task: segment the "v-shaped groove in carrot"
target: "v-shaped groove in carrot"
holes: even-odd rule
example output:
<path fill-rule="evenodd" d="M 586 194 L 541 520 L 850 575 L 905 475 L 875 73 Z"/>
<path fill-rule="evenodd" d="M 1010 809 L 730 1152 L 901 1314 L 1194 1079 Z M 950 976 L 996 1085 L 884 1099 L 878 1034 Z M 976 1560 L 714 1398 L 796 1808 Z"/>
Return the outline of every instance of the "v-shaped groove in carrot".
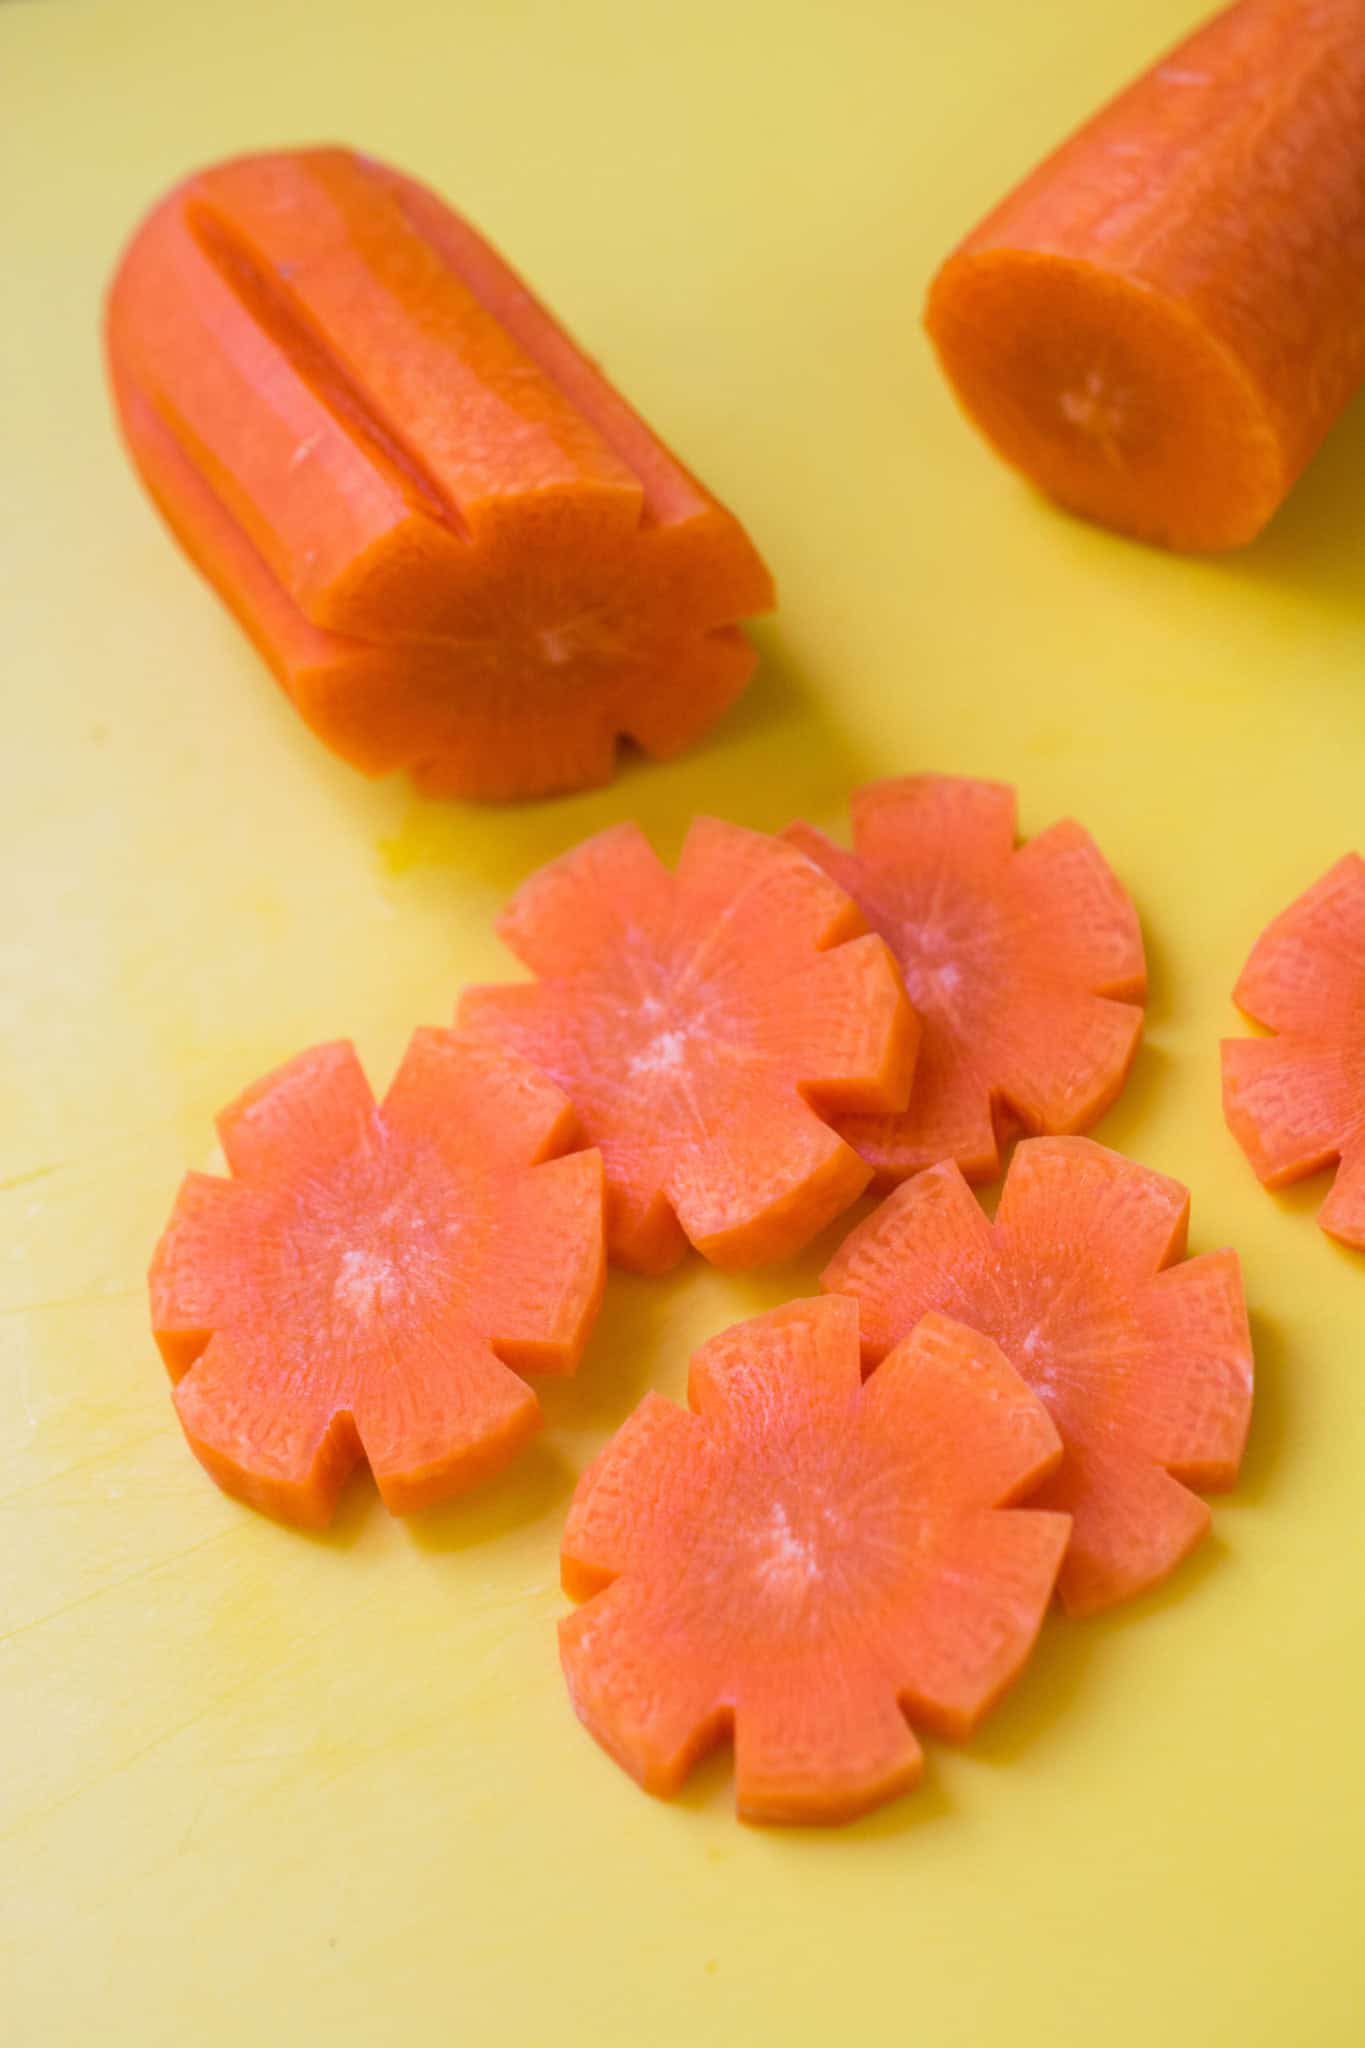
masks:
<path fill-rule="evenodd" d="M 398 176 L 368 159 L 358 159 L 364 174 L 390 188 L 405 219 L 511 335 L 637 478 L 642 490 L 642 521 L 646 524 L 672 524 L 705 512 L 709 495 L 652 432 L 546 309 L 464 221 L 414 181 Z"/>
<path fill-rule="evenodd" d="M 1064 821 L 1018 846 L 1015 791 L 1005 785 L 943 776 L 918 776 L 867 785 L 850 798 L 855 850 L 848 853 L 805 824 L 793 825 L 785 835 L 847 890 L 895 954 L 923 1031 L 915 1087 L 908 1108 L 899 1114 L 843 1117 L 837 1126 L 884 1182 L 898 1180 L 942 1159 L 954 1159 L 971 1181 L 997 1176 L 1002 1137 L 1014 1129 L 1071 1135 L 1092 1125 L 1118 1095 L 1138 1047 L 1146 978 L 1141 931 L 1133 905 L 1083 827 Z"/>
<path fill-rule="evenodd" d="M 477 536 L 501 512 L 533 513 L 541 496 L 571 492 L 623 537 L 638 528 L 643 502 L 639 479 L 468 284 L 455 250 L 440 248 L 399 204 L 400 184 L 346 150 L 328 149 L 294 156 L 242 159 L 201 175 L 207 203 L 229 217 L 263 262 L 285 274 L 290 299 L 329 340 L 329 348 L 402 441 L 421 444 L 425 469 Z"/>
<path fill-rule="evenodd" d="M 1256 943 L 1233 993 L 1245 1016 L 1274 1034 L 1261 1039 L 1225 1039 L 1222 1048 L 1224 1110 L 1228 1125 L 1264 1185 L 1275 1189 L 1335 1166 L 1334 1183 L 1319 1213 L 1320 1227 L 1345 1244 L 1365 1250 L 1365 860 L 1355 853 L 1346 855 L 1268 926 Z"/>
<path fill-rule="evenodd" d="M 382 1106 L 377 1105 L 349 1044 L 316 1047 L 265 1078 L 222 1114 L 218 1127 L 232 1177 L 188 1176 L 150 1269 L 152 1319 L 189 1445 L 224 1490 L 290 1523 L 325 1526 L 351 1469 L 365 1459 L 390 1510 L 398 1514 L 439 1502 L 497 1470 L 539 1425 L 539 1407 L 522 1375 L 573 1372 L 596 1315 L 604 1282 L 602 1163 L 596 1152 L 571 1150 L 579 1134 L 569 1104 L 546 1078 L 504 1051 L 431 1030 L 417 1032 Z"/>
<path fill-rule="evenodd" d="M 1238 1261 L 1230 1250 L 1184 1259 L 1189 1197 L 1181 1185 L 1082 1138 L 1040 1138 L 1022 1142 L 1015 1151 L 994 1222 L 989 1222 L 957 1167 L 946 1162 L 904 1183 L 847 1238 L 823 1275 L 823 1286 L 858 1303 L 865 1363 L 874 1365 L 929 1312 L 946 1314 L 992 1338 L 1050 1410 L 1065 1447 L 1063 1463 L 1035 1500 L 1071 1513 L 1074 1530 L 1058 1588 L 1071 1613 L 1098 1612 L 1163 1580 L 1207 1531 L 1210 1511 L 1192 1489 L 1223 1490 L 1236 1480 L 1251 1415 L 1254 1365 Z"/>
<path fill-rule="evenodd" d="M 290 293 L 278 272 L 272 275 L 241 230 L 206 203 L 195 200 L 186 207 L 186 222 L 192 236 L 247 314 L 289 362 L 295 374 L 312 389 L 342 427 L 355 438 L 367 459 L 384 466 L 415 507 L 467 540 L 469 532 L 457 505 L 438 483 L 328 345 L 326 337 Z"/>
<path fill-rule="evenodd" d="M 619 1262 L 650 1273 L 666 1270 L 682 1257 L 688 1241 L 715 1263 L 740 1267 L 791 1255 L 848 1205 L 867 1182 L 870 1170 L 824 1121 L 836 1108 L 903 1105 L 913 1072 L 915 1027 L 890 955 L 846 895 L 797 851 L 761 834 L 705 817 L 690 829 L 676 873 L 670 876 L 636 825 L 611 827 L 531 877 L 508 906 L 498 926 L 506 943 L 540 979 L 532 983 L 465 991 L 458 1014 L 465 1029 L 509 1045 L 548 1073 L 573 1101 L 589 1141 L 600 1146 L 607 1167 L 609 1250 Z"/>
<path fill-rule="evenodd" d="M 197 174 L 155 208 L 127 250 L 110 293 L 107 328 L 110 379 L 126 439 L 145 483 L 182 545 L 241 621 L 312 729 L 365 774 L 406 769 L 423 793 L 496 799 L 539 795 L 608 781 L 622 738 L 663 759 L 686 748 L 744 687 L 755 660 L 738 622 L 772 606 L 772 579 L 736 519 L 675 460 L 475 230 L 411 180 L 342 149 L 244 157 Z"/>
<path fill-rule="evenodd" d="M 932 1315 L 862 1383 L 856 1309 L 829 1298 L 792 1303 L 729 1329 L 696 1352 L 691 1364 L 687 1413 L 652 1392 L 583 1475 L 567 1520 L 560 1566 L 566 1592 L 586 1604 L 561 1624 L 561 1657 L 572 1702 L 590 1733 L 651 1793 L 673 1793 L 701 1753 L 733 1731 L 740 1817 L 761 1822 L 839 1822 L 910 1788 L 920 1776 L 921 1753 L 909 1723 L 958 1739 L 969 1734 L 1022 1668 L 1040 1626 L 1067 1539 L 1067 1516 L 1014 1507 L 1056 1468 L 1061 1446 L 1045 1410 L 988 1340 Z"/>

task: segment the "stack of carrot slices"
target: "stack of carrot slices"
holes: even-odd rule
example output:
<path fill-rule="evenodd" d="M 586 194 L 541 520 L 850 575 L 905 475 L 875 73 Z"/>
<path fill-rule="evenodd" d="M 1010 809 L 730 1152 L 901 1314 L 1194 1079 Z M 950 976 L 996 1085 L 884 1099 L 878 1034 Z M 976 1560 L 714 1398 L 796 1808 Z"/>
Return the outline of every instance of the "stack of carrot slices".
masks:
<path fill-rule="evenodd" d="M 189 1444 L 224 1489 L 290 1522 L 321 1527 L 360 1461 L 397 1514 L 445 1500 L 504 1463 L 539 1422 L 529 1377 L 575 1370 L 601 1300 L 605 1260 L 659 1274 L 694 1250 L 726 1268 L 795 1257 L 869 1185 L 894 1186 L 827 1264 L 823 1293 L 734 1327 L 695 1354 L 686 1411 L 652 1393 L 581 1478 L 563 1543 L 563 1585 L 582 1605 L 562 1625 L 562 1659 L 575 1709 L 600 1743 L 650 1791 L 671 1792 L 708 1745 L 733 1736 L 740 1813 L 757 1821 L 841 1821 L 914 1784 L 921 1755 L 912 1729 L 965 1736 L 1023 1667 L 1055 1588 L 1074 1616 L 1114 1605 L 1163 1579 L 1208 1529 L 1205 1494 L 1235 1481 L 1250 1418 L 1253 1362 L 1239 1269 L 1231 1251 L 1185 1259 L 1186 1190 L 1079 1135 L 1117 1096 L 1138 1046 L 1146 975 L 1136 911 L 1088 835 L 1067 823 L 1018 845 L 1013 791 L 996 784 L 920 776 L 855 792 L 852 853 L 797 825 L 782 840 L 702 817 L 670 873 L 635 826 L 606 830 L 530 878 L 502 916 L 501 934 L 535 978 L 464 993 L 456 1031 L 420 1030 L 381 1105 L 348 1045 L 315 1048 L 252 1088 L 218 1123 L 231 1178 L 188 1177 L 151 1268 L 153 1322 Z M 1365 935 L 1365 865 L 1319 911 L 1317 931 Z M 993 1222 L 971 1193 L 1020 1133 Z M 1341 1121 L 1311 1155 L 1355 1157 Z M 1294 1031 L 1289 998 L 1256 1012 Z"/>

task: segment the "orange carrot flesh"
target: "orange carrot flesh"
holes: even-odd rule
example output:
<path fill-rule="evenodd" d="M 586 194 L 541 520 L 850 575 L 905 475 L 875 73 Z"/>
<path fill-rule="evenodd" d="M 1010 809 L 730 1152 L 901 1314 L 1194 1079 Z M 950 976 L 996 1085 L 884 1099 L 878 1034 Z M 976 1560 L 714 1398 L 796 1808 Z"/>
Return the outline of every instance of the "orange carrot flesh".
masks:
<path fill-rule="evenodd" d="M 430 792 L 495 797 L 540 794 L 608 779 L 621 736 L 662 757 L 684 748 L 745 684 L 754 659 L 735 622 L 772 606 L 771 578 L 738 523 L 668 452 L 477 233 L 412 180 L 343 149 L 273 153 L 223 164 L 192 177 L 150 214 L 124 256 L 109 297 L 107 336 L 111 381 L 126 440 L 146 484 L 188 552 L 240 619 L 315 732 L 365 773 L 405 768 Z"/>
<path fill-rule="evenodd" d="M 325 1527 L 351 1470 L 364 1458 L 390 1511 L 401 1514 L 442 1501 L 500 1467 L 539 1425 L 539 1407 L 522 1374 L 573 1372 L 597 1312 L 604 1282 L 602 1169 L 599 1154 L 568 1150 L 578 1136 L 572 1112 L 559 1090 L 512 1055 L 429 1029 L 416 1033 L 384 1103 L 378 1107 L 349 1044 L 316 1047 L 267 1077 L 223 1113 L 218 1125 L 231 1179 L 192 1173 L 184 1183 L 150 1269 L 151 1318 L 189 1445 L 224 1490 L 285 1521 Z"/>
<path fill-rule="evenodd" d="M 510 949 L 540 978 L 529 984 L 466 990 L 458 1015 L 464 1029 L 507 1045 L 548 1073 L 574 1102 L 589 1142 L 600 1147 L 607 1167 L 609 1251 L 618 1262 L 649 1273 L 667 1270 L 691 1244 L 718 1265 L 747 1266 L 793 1254 L 862 1192 L 871 1171 L 823 1118 L 840 1110 L 903 1108 L 911 1085 L 916 1032 L 892 958 L 845 894 L 793 847 L 737 826 L 702 817 L 690 829 L 676 874 L 668 873 L 636 825 L 614 826 L 532 876 L 513 900 L 498 926 Z"/>
<path fill-rule="evenodd" d="M 1155 65 L 1026 178 L 950 256 L 931 285 L 927 329 L 964 408 L 1001 455 L 1065 507 L 1133 536 L 1179 549 L 1214 550 L 1245 544 L 1264 527 L 1365 373 L 1365 0 L 1239 0 Z"/>
<path fill-rule="evenodd" d="M 1336 1165 L 1334 1184 L 1318 1215 L 1323 1229 L 1346 1244 L 1365 1250 L 1365 860 L 1351 853 L 1270 924 L 1255 945 L 1233 994 L 1243 1013 L 1275 1034 L 1264 1039 L 1228 1039 L 1222 1046 L 1224 1107 L 1227 1122 L 1263 1184 L 1275 1189 Z"/>
<path fill-rule="evenodd" d="M 561 1624 L 561 1657 L 573 1705 L 591 1734 L 651 1793 L 673 1793 L 701 1753 L 732 1731 L 739 1815 L 756 1822 L 841 1822 L 915 1785 L 922 1757 L 909 1723 L 954 1737 L 966 1736 L 1023 1667 L 1045 1612 L 1069 1532 L 1066 1515 L 1009 1507 L 1054 1470 L 1061 1448 L 1047 1413 L 991 1343 L 941 1317 L 928 1317 L 862 1384 L 856 1311 L 850 1302 L 797 1301 L 724 1332 L 692 1358 L 688 1413 L 652 1392 L 581 1479 L 568 1520 L 561 1559 L 565 1590 L 586 1604 Z"/>
<path fill-rule="evenodd" d="M 1121 1090 L 1139 1042 L 1146 980 L 1142 937 L 1135 910 L 1087 832 L 1070 822 L 1059 824 L 1018 848 L 1015 793 L 1005 785 L 927 775 L 868 785 L 850 798 L 855 851 L 846 852 L 806 825 L 794 825 L 785 835 L 849 893 L 895 954 L 922 1030 L 914 1089 L 906 1111 L 843 1117 L 836 1126 L 883 1180 L 897 1180 L 947 1158 L 974 1181 L 998 1174 L 1001 1131 L 1076 1133 L 1097 1120 Z"/>
<path fill-rule="evenodd" d="M 1025 1140 L 1015 1151 L 994 1223 L 988 1221 L 956 1166 L 944 1163 L 905 1183 L 845 1241 L 822 1278 L 826 1288 L 858 1304 L 865 1361 L 875 1365 L 929 1312 L 943 1313 L 990 1337 L 1049 1409 L 1065 1447 L 1064 1461 L 1034 1498 L 1073 1517 L 1072 1539 L 1058 1582 L 1062 1601 L 1073 1614 L 1093 1613 L 1137 1594 L 1163 1579 L 1208 1531 L 1210 1510 L 1192 1489 L 1219 1490 L 1235 1482 L 1250 1420 L 1254 1367 L 1238 1262 L 1228 1250 L 1184 1260 L 1188 1197 L 1184 1188 L 1082 1137 Z"/>

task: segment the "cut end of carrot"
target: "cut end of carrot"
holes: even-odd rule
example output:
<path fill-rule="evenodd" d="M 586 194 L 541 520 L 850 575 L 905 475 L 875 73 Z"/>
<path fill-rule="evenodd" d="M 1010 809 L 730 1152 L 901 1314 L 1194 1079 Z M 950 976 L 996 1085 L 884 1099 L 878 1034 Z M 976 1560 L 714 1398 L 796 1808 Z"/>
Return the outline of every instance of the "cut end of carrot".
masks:
<path fill-rule="evenodd" d="M 1365 129 L 1365 39 L 1357 0 L 1232 0 L 1104 105 L 1005 196 L 950 257 L 931 286 L 926 323 L 958 398 L 998 452 L 1065 507 L 1128 535 L 1174 548 L 1209 552 L 1243 545 L 1260 532 L 1365 374 L 1365 276 L 1359 256 L 1365 215 L 1361 136 Z"/>
<path fill-rule="evenodd" d="M 1220 551 L 1253 540 L 1277 507 L 1289 483 L 1275 426 L 1254 384 L 1230 352 L 1187 307 L 1130 278 L 1088 262 L 1040 250 L 992 246 L 960 250 L 946 261 L 931 285 L 925 323 L 945 372 L 966 413 L 1001 456 L 1065 509 L 1140 540 L 1187 551 Z"/>

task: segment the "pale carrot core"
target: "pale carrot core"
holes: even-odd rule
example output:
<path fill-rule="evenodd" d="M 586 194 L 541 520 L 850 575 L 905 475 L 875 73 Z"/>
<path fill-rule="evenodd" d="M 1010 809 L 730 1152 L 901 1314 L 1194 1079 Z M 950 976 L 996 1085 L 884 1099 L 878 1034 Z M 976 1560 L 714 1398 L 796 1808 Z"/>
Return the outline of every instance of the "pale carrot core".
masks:
<path fill-rule="evenodd" d="M 1000 454 L 1069 510 L 1153 542 L 1191 550 L 1218 549 L 1250 540 L 1273 512 L 1289 482 L 1273 424 L 1251 381 L 1228 350 L 1182 305 L 1083 261 L 1024 250 L 993 249 L 960 254 L 943 267 L 931 294 L 927 317 L 930 334 L 958 398 Z"/>

